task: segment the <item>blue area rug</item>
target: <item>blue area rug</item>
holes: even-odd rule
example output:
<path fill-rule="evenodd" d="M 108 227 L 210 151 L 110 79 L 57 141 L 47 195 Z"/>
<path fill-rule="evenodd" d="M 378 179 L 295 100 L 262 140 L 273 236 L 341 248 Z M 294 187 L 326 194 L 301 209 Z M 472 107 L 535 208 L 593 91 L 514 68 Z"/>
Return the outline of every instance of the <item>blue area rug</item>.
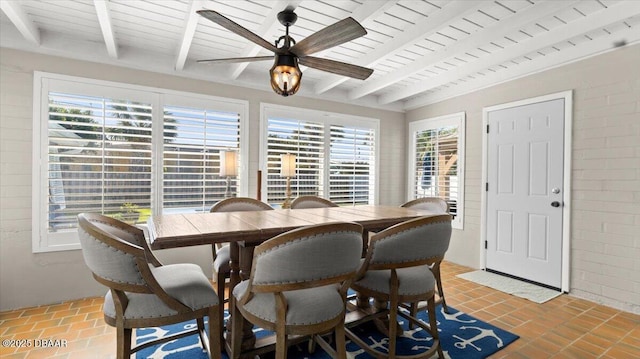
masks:
<path fill-rule="evenodd" d="M 451 314 L 445 314 L 439 305 L 437 311 L 438 329 L 440 334 L 441 344 L 446 358 L 462 358 L 469 359 L 484 358 L 500 350 L 516 340 L 518 336 L 449 307 Z M 136 358 L 171 359 L 195 359 L 206 358 L 197 335 L 188 337 L 146 349 L 137 353 Z M 401 323 L 406 332 L 397 340 L 398 354 L 406 355 L 413 354 L 423 351 L 431 346 L 432 338 L 420 328 L 409 330 L 406 322 Z M 159 328 L 137 329 L 136 334 L 136 343 L 139 344 L 156 338 L 181 332 L 196 327 L 195 321 L 191 321 Z M 366 323 L 351 330 L 378 350 L 386 353 L 387 349 L 388 339 L 378 332 L 371 323 Z M 289 348 L 288 358 L 323 359 L 331 357 L 318 346 L 314 354 L 308 354 L 306 343 Z M 373 358 L 352 342 L 347 340 L 347 357 L 361 359 Z M 272 333 L 255 327 L 254 331 L 258 338 L 273 334 Z M 427 313 L 423 311 L 419 313 L 418 318 L 428 323 Z M 223 352 L 223 359 L 227 357 Z"/>

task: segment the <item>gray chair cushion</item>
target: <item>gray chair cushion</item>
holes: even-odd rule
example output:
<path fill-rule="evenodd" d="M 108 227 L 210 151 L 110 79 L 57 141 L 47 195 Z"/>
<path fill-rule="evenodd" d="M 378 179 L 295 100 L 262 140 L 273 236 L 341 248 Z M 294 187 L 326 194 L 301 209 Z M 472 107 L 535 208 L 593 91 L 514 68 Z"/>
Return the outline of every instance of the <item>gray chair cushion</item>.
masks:
<path fill-rule="evenodd" d="M 151 269 L 153 274 L 159 284 L 169 295 L 188 307 L 194 310 L 210 307 L 218 304 L 218 298 L 213 288 L 199 266 L 192 264 L 173 264 Z M 170 308 L 155 294 L 126 293 L 129 303 L 124 314 L 124 319 L 132 319 L 155 318 L 176 315 L 176 311 Z M 116 316 L 112 295 L 109 291 L 105 297 L 103 310 L 105 315 L 112 318 Z"/>
<path fill-rule="evenodd" d="M 425 197 L 409 201 L 401 206 L 404 207 L 419 210 L 425 210 L 434 213 L 443 214 L 447 213 L 448 206 L 447 202 L 443 199 L 436 197 Z"/>
<path fill-rule="evenodd" d="M 372 245 L 372 259 L 371 263 L 399 263 L 425 259 L 444 255 L 448 248 L 451 235 L 451 222 L 438 222 L 424 226 L 412 228 L 383 238 Z"/>
<path fill-rule="evenodd" d="M 418 295 L 427 293 L 434 290 L 435 283 L 435 279 L 431 271 L 428 266 L 417 266 L 397 269 L 399 284 L 398 295 Z M 365 273 L 364 277 L 352 284 L 352 288 L 357 289 L 360 287 L 375 291 L 379 293 L 390 294 L 390 288 L 391 270 L 370 270 Z"/>
<path fill-rule="evenodd" d="M 213 212 L 223 212 L 246 211 L 253 211 L 270 210 L 274 209 L 268 204 L 252 198 L 237 197 L 235 198 L 228 198 L 220 201 L 213 205 L 210 211 Z"/>
<path fill-rule="evenodd" d="M 291 204 L 291 209 L 319 208 L 337 207 L 338 205 L 324 198 L 315 196 L 301 196 L 293 200 Z"/>
<path fill-rule="evenodd" d="M 151 268 L 154 276 L 159 284 L 168 294 L 193 310 L 209 307 L 218 304 L 218 298 L 216 293 L 208 279 L 204 274 L 199 266 L 194 264 L 185 263 L 167 265 L 155 268 Z"/>
<path fill-rule="evenodd" d="M 217 250 L 216 254 L 216 258 L 213 263 L 213 268 L 216 273 L 223 273 L 230 272 L 230 246 L 226 245 L 218 250 Z"/>
<path fill-rule="evenodd" d="M 116 249 L 95 238 L 87 232 L 80 226 L 78 233 L 82 248 L 82 252 L 85 262 L 92 272 L 102 277 L 115 282 L 140 285 L 144 285 L 145 283 L 138 269 L 136 262 L 136 258 L 132 255 Z"/>
<path fill-rule="evenodd" d="M 154 294 L 126 293 L 127 297 L 129 300 L 128 306 L 124 314 L 124 319 L 134 319 L 157 318 L 172 316 L 178 313 L 175 311 L 166 306 L 159 297 Z M 105 296 L 104 300 L 103 311 L 105 316 L 116 319 L 115 307 L 111 292 L 110 290 Z"/>
<path fill-rule="evenodd" d="M 360 233 L 343 231 L 337 231 L 323 234 L 297 238 L 295 241 L 289 241 L 262 253 L 258 254 L 254 257 L 256 267 L 253 274 L 254 284 L 265 284 L 296 283 L 333 277 L 356 271 L 359 266 L 362 249 L 362 237 Z"/>
<path fill-rule="evenodd" d="M 305 325 L 323 322 L 336 318 L 341 314 L 344 307 L 343 300 L 339 292 L 337 284 L 325 286 L 286 292 L 283 293 L 287 301 L 286 325 Z M 245 304 L 244 309 L 255 316 L 272 323 L 276 323 L 276 310 L 275 297 L 273 293 L 255 293 L 251 299 Z M 238 301 L 246 291 L 248 286 L 249 281 L 243 281 L 234 288 L 233 294 Z"/>

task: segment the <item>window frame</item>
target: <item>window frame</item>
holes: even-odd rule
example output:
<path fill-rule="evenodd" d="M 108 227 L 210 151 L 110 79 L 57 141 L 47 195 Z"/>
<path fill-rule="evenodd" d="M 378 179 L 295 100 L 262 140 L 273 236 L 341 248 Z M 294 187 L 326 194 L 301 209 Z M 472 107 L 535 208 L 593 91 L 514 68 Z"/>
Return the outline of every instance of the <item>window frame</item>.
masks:
<path fill-rule="evenodd" d="M 240 183 L 238 190 L 238 196 L 246 196 L 249 188 L 248 181 L 249 131 L 248 120 L 249 106 L 247 101 L 152 87 L 51 73 L 35 71 L 33 83 L 32 184 L 32 253 L 40 253 L 81 249 L 76 229 L 63 230 L 58 233 L 49 233 L 47 216 L 49 183 L 48 178 L 49 163 L 48 159 L 49 143 L 48 131 L 49 113 L 49 92 L 57 92 L 104 97 L 124 98 L 128 100 L 145 101 L 152 105 L 151 182 L 151 210 L 153 214 L 161 214 L 163 199 L 162 180 L 164 115 L 164 106 L 169 105 L 224 110 L 237 112 L 240 116 L 239 127 L 240 133 L 238 179 Z"/>
<path fill-rule="evenodd" d="M 267 183 L 268 172 L 267 165 L 268 143 L 268 121 L 269 117 L 273 117 L 288 118 L 294 120 L 302 120 L 308 122 L 313 122 L 322 123 L 324 127 L 324 172 L 322 175 L 322 192 L 328 199 L 330 188 L 330 139 L 331 133 L 330 129 L 332 125 L 345 126 L 349 126 L 372 129 L 374 133 L 374 164 L 372 204 L 379 204 L 379 198 L 380 138 L 380 119 L 345 114 L 265 103 L 261 103 L 260 108 L 260 154 L 259 167 L 263 174 L 261 188 L 265 202 L 267 202 L 268 190 Z"/>
<path fill-rule="evenodd" d="M 458 201 L 456 211 L 456 215 L 452 222 L 452 229 L 464 229 L 464 214 L 465 204 L 464 200 L 465 184 L 465 148 L 466 112 L 459 112 L 451 114 L 414 121 L 409 123 L 407 137 L 409 141 L 407 156 L 407 193 L 406 202 L 417 198 L 414 195 L 414 190 L 417 186 L 416 181 L 416 153 L 417 143 L 415 133 L 419 131 L 431 130 L 445 127 L 458 126 L 458 137 L 457 146 L 458 160 L 457 164 L 458 174 Z"/>

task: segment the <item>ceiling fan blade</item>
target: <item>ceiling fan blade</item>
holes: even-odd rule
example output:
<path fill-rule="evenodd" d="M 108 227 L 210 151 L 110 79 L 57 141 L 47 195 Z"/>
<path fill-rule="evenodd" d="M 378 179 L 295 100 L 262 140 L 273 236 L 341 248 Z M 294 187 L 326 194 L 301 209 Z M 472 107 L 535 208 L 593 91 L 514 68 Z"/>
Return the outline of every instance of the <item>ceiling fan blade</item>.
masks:
<path fill-rule="evenodd" d="M 275 56 L 260 56 L 258 57 L 241 57 L 233 58 L 211 59 L 199 60 L 196 62 L 201 63 L 228 63 L 249 62 L 269 60 L 273 60 Z"/>
<path fill-rule="evenodd" d="M 368 78 L 373 72 L 373 70 L 365 67 L 350 64 L 342 62 L 314 57 L 307 56 L 305 57 L 299 58 L 299 63 L 305 66 L 332 73 L 357 79 L 364 80 Z"/>
<path fill-rule="evenodd" d="M 198 10 L 197 13 L 213 22 L 234 33 L 247 39 L 264 48 L 273 52 L 277 52 L 279 50 L 277 48 L 266 40 L 240 25 L 229 19 L 217 12 L 212 10 Z"/>
<path fill-rule="evenodd" d="M 354 19 L 349 17 L 318 31 L 302 40 L 288 50 L 299 57 L 306 56 L 344 43 L 365 35 L 368 32 Z"/>

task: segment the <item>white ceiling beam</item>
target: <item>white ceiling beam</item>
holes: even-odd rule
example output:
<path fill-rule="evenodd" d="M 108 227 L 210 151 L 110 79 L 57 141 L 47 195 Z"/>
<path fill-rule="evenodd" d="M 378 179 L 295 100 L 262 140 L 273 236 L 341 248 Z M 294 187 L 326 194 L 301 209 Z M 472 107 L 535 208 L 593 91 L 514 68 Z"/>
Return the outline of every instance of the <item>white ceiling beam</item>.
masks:
<path fill-rule="evenodd" d="M 427 54 L 415 61 L 401 68 L 387 74 L 374 80 L 368 81 L 361 86 L 354 89 L 349 92 L 349 99 L 357 99 L 386 87 L 390 86 L 426 69 L 436 63 L 474 50 L 480 45 L 486 44 L 496 39 L 500 39 L 514 32 L 526 27 L 530 24 L 540 19 L 554 14 L 561 10 L 558 6 L 559 2 L 555 1 L 546 1 L 535 4 L 505 19 L 496 22 L 492 25 L 476 32 L 470 36 L 456 42 L 440 51 Z M 561 3 L 564 9 L 578 2 L 573 0 L 572 2 Z"/>
<path fill-rule="evenodd" d="M 444 26 L 453 19 L 462 17 L 470 13 L 474 13 L 483 5 L 483 1 L 456 0 L 450 2 L 440 11 L 436 17 L 425 17 L 399 36 L 387 42 L 373 51 L 360 58 L 356 64 L 361 66 L 368 67 L 372 66 L 379 62 L 412 45 L 416 42 L 429 36 L 439 29 Z M 315 88 L 316 94 L 322 93 L 348 80 L 346 77 L 337 77 L 333 76 L 320 82 Z M 372 0 L 371 3 L 376 3 Z"/>
<path fill-rule="evenodd" d="M 188 12 L 186 16 L 180 45 L 174 67 L 176 71 L 182 71 L 184 67 L 194 36 L 200 16 L 195 11 L 203 9 L 204 2 L 201 0 L 192 0 L 189 6 Z"/>
<path fill-rule="evenodd" d="M 266 39 L 268 39 L 274 35 L 281 27 L 281 25 L 277 19 L 277 14 L 288 7 L 295 9 L 303 0 L 280 0 L 273 4 L 271 9 L 265 16 L 265 22 L 260 27 L 257 32 L 258 35 Z M 257 55 L 263 48 L 260 46 L 253 43 L 249 43 L 244 48 L 238 57 L 252 57 Z M 234 64 L 232 67 L 231 78 L 236 80 L 249 64 L 249 62 L 244 62 L 242 63 Z"/>
<path fill-rule="evenodd" d="M 496 72 L 486 76 L 476 78 L 476 80 L 469 81 L 435 93 L 417 97 L 407 101 L 404 105 L 405 111 L 432 104 L 451 98 L 474 92 L 495 85 L 527 76 L 561 66 L 576 61 L 612 50 L 612 43 L 621 39 L 625 39 L 629 46 L 634 44 L 640 42 L 640 32 L 635 28 L 625 28 L 624 30 L 616 32 L 609 36 L 603 36 L 592 41 L 589 46 L 576 46 L 557 52 L 546 55 L 542 61 L 533 61 Z"/>
<path fill-rule="evenodd" d="M 625 19 L 632 15 L 640 12 L 640 1 L 624 1 L 609 6 L 609 7 L 591 15 L 580 18 L 566 25 L 536 36 L 530 39 L 508 47 L 501 51 L 483 57 L 469 64 L 430 78 L 407 88 L 379 97 L 379 104 L 387 104 L 407 98 L 467 76 L 471 75 L 490 67 L 550 46 Z"/>
<path fill-rule="evenodd" d="M 118 49 L 113 30 L 113 27 L 110 14 L 109 5 L 107 0 L 94 0 L 94 5 L 99 22 L 101 28 L 107 51 L 110 57 L 114 58 L 118 58 Z"/>
<path fill-rule="evenodd" d="M 2 0 L 0 3 L 0 8 L 6 15 L 26 40 L 38 46 L 40 45 L 40 33 L 38 28 L 21 6 L 19 1 Z"/>

